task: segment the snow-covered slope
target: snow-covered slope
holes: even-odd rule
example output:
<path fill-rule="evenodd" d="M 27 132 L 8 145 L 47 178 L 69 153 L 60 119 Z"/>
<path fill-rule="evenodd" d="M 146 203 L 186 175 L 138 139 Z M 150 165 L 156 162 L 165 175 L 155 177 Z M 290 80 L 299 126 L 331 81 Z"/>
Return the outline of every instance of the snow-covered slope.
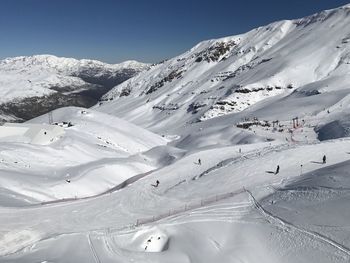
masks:
<path fill-rule="evenodd" d="M 260 143 L 250 145 L 221 147 L 193 152 L 182 153 L 166 146 L 156 146 L 153 150 L 133 156 L 111 157 L 120 151 L 112 148 L 98 151 L 94 143 L 88 144 L 95 137 L 79 138 L 80 133 L 90 133 L 96 129 L 95 122 L 109 117 L 91 111 L 81 116 L 81 109 L 72 109 L 56 113 L 56 117 L 66 113 L 66 118 L 73 118 L 77 124 L 64 140 L 52 147 L 38 148 L 31 146 L 31 156 L 23 152 L 24 145 L 17 149 L 18 145 L 1 145 L 5 163 L 1 164 L 2 183 L 1 200 L 3 206 L 0 210 L 0 257 L 2 262 L 129 262 L 264 262 L 348 262 L 350 258 L 348 221 L 349 201 L 348 193 L 349 183 L 348 177 L 350 141 L 342 139 L 314 144 L 274 142 Z M 87 192 L 100 191 L 103 185 L 112 185 L 140 171 L 154 169 L 151 164 L 157 155 L 165 157 L 168 152 L 173 158 L 172 163 L 165 162 L 155 170 L 121 189 L 98 197 L 80 200 Z M 77 195 L 70 199 L 23 208 L 16 207 L 51 199 L 67 197 Z M 154 139 L 155 145 L 164 143 L 152 134 L 142 134 L 145 140 Z M 278 163 L 281 167 L 279 175 L 272 173 Z M 323 153 L 329 157 L 326 164 L 321 163 Z M 142 130 L 133 127 L 131 138 Z M 156 188 L 151 186 L 157 179 L 161 184 Z M 96 156 L 102 153 L 110 158 L 101 159 Z M 71 183 L 61 182 L 66 178 L 71 179 Z M 199 157 L 202 161 L 201 166 L 197 162 Z M 78 161 L 87 164 L 78 165 Z M 115 138 L 120 141 L 118 133 Z"/>
<path fill-rule="evenodd" d="M 35 145 L 4 138 L 0 145 L 0 262 L 157 262 L 161 263 L 188 262 L 281 263 L 318 262 L 327 263 L 350 262 L 349 194 L 350 142 L 350 99 L 348 87 L 347 40 L 350 5 L 302 19 L 275 23 L 240 36 L 203 42 L 182 56 L 158 65 L 117 87 L 93 109 L 71 107 L 59 109 L 29 121 L 33 123 L 47 123 L 51 118 L 60 125 L 68 123 L 64 133 L 47 145 Z M 231 73 L 214 78 L 211 75 L 231 69 Z M 182 63 L 187 71 L 179 73 Z"/>
<path fill-rule="evenodd" d="M 83 108 L 69 107 L 59 109 L 51 112 L 56 123 L 70 122 L 72 126 L 65 129 L 65 134 L 56 139 L 52 144 L 47 147 L 9 141 L 2 141 L 0 146 L 1 158 L 0 162 L 1 180 L 0 193 L 14 193 L 6 198 L 12 205 L 18 203 L 16 195 L 27 196 L 25 203 L 50 201 L 55 199 L 89 196 L 101 193 L 122 183 L 132 176 L 150 171 L 156 168 L 156 165 L 147 163 L 136 155 L 158 146 L 166 145 L 167 140 L 157 135 L 118 118 Z M 30 121 L 30 123 L 48 123 L 47 114 Z M 66 183 L 68 179 L 72 183 Z"/>
<path fill-rule="evenodd" d="M 230 113 L 238 113 L 249 109 L 261 102 L 274 97 L 279 98 L 275 103 L 290 102 L 296 97 L 301 101 L 319 94 L 341 94 L 341 99 L 348 94 L 350 78 L 350 6 L 346 5 L 337 9 L 325 11 L 302 19 L 280 21 L 253 30 L 245 34 L 202 42 L 183 54 L 157 65 L 119 85 L 103 97 L 98 110 L 117 115 L 154 130 L 163 130 L 198 121 L 203 121 Z M 313 103 L 317 103 L 316 98 Z"/>
<path fill-rule="evenodd" d="M 147 69 L 148 65 L 134 61 L 127 61 L 120 64 L 112 65 L 93 60 L 78 60 L 70 58 L 61 58 L 50 55 L 36 55 L 38 56 L 8 58 L 0 61 L 0 113 L 5 116 L 1 117 L 2 119 L 11 120 L 11 115 L 15 115 L 19 119 L 28 119 L 42 114 L 60 106 L 78 105 L 87 107 L 92 105 L 105 93 L 114 86 L 124 81 L 145 69 Z"/>

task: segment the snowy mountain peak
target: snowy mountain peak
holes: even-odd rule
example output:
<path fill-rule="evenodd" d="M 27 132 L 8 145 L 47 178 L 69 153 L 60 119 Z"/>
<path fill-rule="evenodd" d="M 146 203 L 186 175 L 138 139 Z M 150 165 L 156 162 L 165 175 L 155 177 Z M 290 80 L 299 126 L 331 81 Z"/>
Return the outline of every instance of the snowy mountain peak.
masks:
<path fill-rule="evenodd" d="M 150 65 L 132 61 L 127 61 L 120 64 L 113 65 L 94 60 L 83 59 L 81 60 L 70 58 L 57 57 L 52 55 L 36 55 L 34 56 L 22 56 L 0 60 L 0 120 L 29 119 L 39 115 L 60 106 L 69 106 L 71 105 L 88 107 L 93 105 L 99 98 L 114 86 L 126 80 L 144 70 L 148 69 Z M 41 105 L 35 110 L 31 110 L 33 103 Z"/>
<path fill-rule="evenodd" d="M 36 55 L 32 56 L 22 56 L 10 58 L 5 59 L 0 61 L 0 68 L 21 67 L 31 67 L 40 66 L 66 72 L 79 70 L 79 68 L 87 67 L 94 68 L 102 68 L 112 70 L 121 70 L 127 68 L 133 69 L 140 70 L 147 68 L 147 64 L 134 61 L 126 61 L 119 64 L 110 64 L 95 60 L 85 59 L 78 60 L 73 58 L 58 57 L 53 55 Z"/>
<path fill-rule="evenodd" d="M 350 80 L 349 72 L 350 66 L 350 14 L 349 5 L 335 9 L 325 11 L 300 19 L 279 21 L 252 30 L 244 34 L 205 41 L 201 42 L 183 54 L 155 66 L 116 87 L 103 97 L 99 105 L 101 111 L 106 111 L 148 127 L 160 127 L 171 122 L 175 126 L 206 120 L 232 113 L 239 113 L 247 111 L 269 99 L 286 97 L 292 94 L 317 94 L 347 89 L 345 83 Z"/>

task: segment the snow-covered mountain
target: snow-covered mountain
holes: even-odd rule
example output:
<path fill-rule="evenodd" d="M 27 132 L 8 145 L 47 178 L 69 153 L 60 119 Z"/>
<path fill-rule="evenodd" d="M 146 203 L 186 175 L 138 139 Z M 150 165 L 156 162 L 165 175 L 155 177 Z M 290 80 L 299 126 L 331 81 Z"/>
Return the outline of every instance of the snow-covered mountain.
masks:
<path fill-rule="evenodd" d="M 272 98 L 279 98 L 280 102 L 293 100 L 298 97 L 300 101 L 310 96 L 322 96 L 322 94 L 342 94 L 339 99 L 348 95 L 350 78 L 350 4 L 336 9 L 324 11 L 301 19 L 281 21 L 257 28 L 244 34 L 212 40 L 202 42 L 183 54 L 159 64 L 119 85 L 103 96 L 98 110 L 114 114 L 155 130 L 164 128 L 169 129 L 169 125 L 176 127 L 189 123 L 206 120 L 231 113 L 238 113 L 249 110 Z"/>
<path fill-rule="evenodd" d="M 158 263 L 193 262 L 297 263 L 301 262 L 350 263 L 350 172 L 350 136 L 349 55 L 350 33 L 349 29 L 350 5 L 297 20 L 278 22 L 238 36 L 203 42 L 181 56 L 152 67 L 115 88 L 92 108 L 64 107 L 33 119 L 24 124 L 0 127 L 0 262 L 154 262 Z M 60 133 L 54 135 L 45 133 L 50 117 L 59 127 Z M 44 139 L 46 145 L 27 143 L 34 138 Z M 30 131 L 21 132 L 30 126 Z"/>
<path fill-rule="evenodd" d="M 144 70 L 148 68 L 148 65 L 134 61 L 127 61 L 120 64 L 112 65 L 93 60 L 78 60 L 71 58 L 62 58 L 50 55 L 36 55 L 38 56 L 8 58 L 0 61 L 0 118 L 10 120 L 14 120 L 29 119 L 42 114 L 58 107 L 76 105 L 88 107 L 96 103 L 99 98 L 114 86 L 126 80 Z"/>

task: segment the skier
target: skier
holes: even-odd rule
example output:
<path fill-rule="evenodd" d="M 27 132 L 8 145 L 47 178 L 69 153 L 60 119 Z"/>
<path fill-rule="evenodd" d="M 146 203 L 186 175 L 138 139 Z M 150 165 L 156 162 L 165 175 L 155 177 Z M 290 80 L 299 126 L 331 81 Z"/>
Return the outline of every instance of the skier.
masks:
<path fill-rule="evenodd" d="M 278 174 L 280 169 L 280 166 L 278 164 L 275 172 L 275 174 Z"/>
<path fill-rule="evenodd" d="M 198 164 L 201 165 L 201 159 L 198 159 Z"/>
<path fill-rule="evenodd" d="M 67 180 L 66 178 L 66 182 L 69 183 L 72 181 L 68 179 Z"/>
<path fill-rule="evenodd" d="M 326 162 L 326 155 L 324 155 L 322 161 L 323 159 L 323 164 L 327 163 Z"/>
<path fill-rule="evenodd" d="M 156 187 L 158 187 L 159 183 L 160 183 L 158 179 L 156 182 L 156 184 L 151 184 L 151 186 Z"/>

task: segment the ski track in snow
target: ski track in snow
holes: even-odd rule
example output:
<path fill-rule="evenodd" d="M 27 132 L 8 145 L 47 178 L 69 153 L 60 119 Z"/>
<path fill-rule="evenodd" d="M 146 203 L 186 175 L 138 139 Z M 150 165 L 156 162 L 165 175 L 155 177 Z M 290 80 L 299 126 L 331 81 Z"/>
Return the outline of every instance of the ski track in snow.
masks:
<path fill-rule="evenodd" d="M 91 234 L 88 234 L 87 237 L 90 249 L 92 253 L 95 263 L 101 263 L 101 262 L 98 256 L 95 248 L 91 239 Z"/>
<path fill-rule="evenodd" d="M 295 231 L 306 235 L 314 239 L 318 240 L 331 246 L 340 251 L 349 257 L 349 261 L 350 259 L 350 249 L 327 237 L 314 231 L 311 231 L 295 225 L 284 220 L 272 214 L 263 208 L 261 204 L 256 200 L 251 191 L 250 191 L 246 189 L 245 190 L 249 195 L 253 203 L 255 208 L 260 212 L 262 216 L 264 216 L 269 223 L 276 226 L 280 226 L 281 227 L 289 232 L 290 232 L 291 229 Z"/>

